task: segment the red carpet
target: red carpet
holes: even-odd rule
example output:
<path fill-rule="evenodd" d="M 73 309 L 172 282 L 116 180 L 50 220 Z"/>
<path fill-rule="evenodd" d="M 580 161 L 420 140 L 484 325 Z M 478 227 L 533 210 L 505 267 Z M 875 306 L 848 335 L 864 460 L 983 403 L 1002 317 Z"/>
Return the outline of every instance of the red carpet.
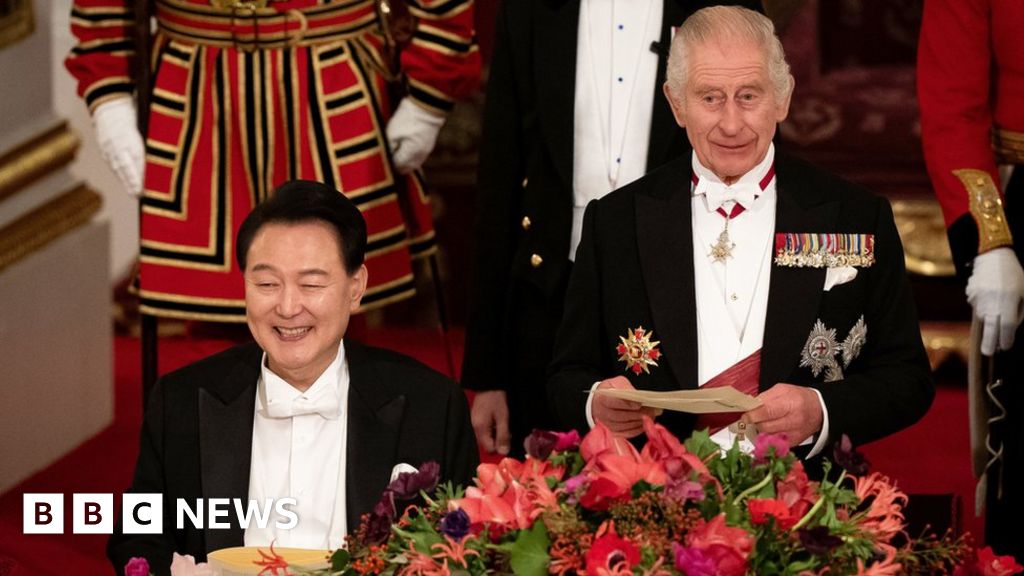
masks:
<path fill-rule="evenodd" d="M 122 490 L 128 486 L 137 452 L 141 408 L 138 359 L 139 343 L 133 338 L 117 337 L 115 343 L 115 423 L 48 468 L 36 474 L 0 497 L 0 576 L 13 575 L 53 576 L 70 574 L 110 574 L 110 568 L 104 556 L 105 535 L 22 535 L 22 493 L 66 493 L 66 506 L 70 505 L 70 493 L 114 493 L 116 503 Z M 917 425 L 895 436 L 864 448 L 873 468 L 895 477 L 900 487 L 911 493 L 959 493 L 963 502 L 963 527 L 980 536 L 980 522 L 973 521 L 973 486 L 969 465 L 966 400 L 962 389 L 941 385 L 936 400 L 928 415 Z M 422 330 L 368 330 L 363 340 L 373 345 L 386 346 L 406 353 L 443 372 L 447 372 L 447 360 L 438 334 Z M 161 373 L 166 372 L 230 346 L 231 342 L 224 340 L 191 340 L 184 338 L 166 338 L 161 343 Z M 455 365 L 461 362 L 461 334 L 452 337 Z"/>

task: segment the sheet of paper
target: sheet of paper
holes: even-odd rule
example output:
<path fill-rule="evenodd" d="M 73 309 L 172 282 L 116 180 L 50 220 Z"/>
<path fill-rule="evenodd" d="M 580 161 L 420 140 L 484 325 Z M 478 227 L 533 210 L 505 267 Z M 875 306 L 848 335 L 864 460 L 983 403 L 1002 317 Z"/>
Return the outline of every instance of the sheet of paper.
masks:
<path fill-rule="evenodd" d="M 745 412 L 761 406 L 761 402 L 757 398 L 743 393 L 730 386 L 718 388 L 661 392 L 642 390 L 608 389 L 595 390 L 594 393 L 637 402 L 645 406 L 656 408 L 697 414 L 710 413 Z"/>

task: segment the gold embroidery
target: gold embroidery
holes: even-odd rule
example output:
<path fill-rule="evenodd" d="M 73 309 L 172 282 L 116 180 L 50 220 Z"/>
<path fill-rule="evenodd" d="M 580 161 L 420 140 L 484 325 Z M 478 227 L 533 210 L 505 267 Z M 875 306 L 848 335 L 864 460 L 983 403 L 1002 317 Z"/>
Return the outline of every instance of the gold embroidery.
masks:
<path fill-rule="evenodd" d="M 992 134 L 992 145 L 996 155 L 997 161 L 1001 164 L 1024 164 L 1024 132 L 1016 132 L 995 127 L 994 126 Z"/>
<path fill-rule="evenodd" d="M 979 254 L 1004 246 L 1012 246 L 1013 240 L 1005 216 L 999 192 L 991 177 L 987 172 L 975 169 L 959 169 L 952 171 L 961 181 L 968 192 L 970 211 L 978 226 L 979 238 Z"/>

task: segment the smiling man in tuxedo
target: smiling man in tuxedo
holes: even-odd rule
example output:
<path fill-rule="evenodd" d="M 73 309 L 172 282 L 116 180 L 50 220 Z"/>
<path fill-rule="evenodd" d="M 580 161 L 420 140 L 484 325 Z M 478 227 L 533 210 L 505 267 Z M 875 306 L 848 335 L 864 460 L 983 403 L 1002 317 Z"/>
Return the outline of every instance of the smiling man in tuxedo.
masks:
<path fill-rule="evenodd" d="M 811 456 L 844 433 L 858 445 L 890 434 L 918 420 L 930 406 L 933 388 L 903 263 L 903 253 L 888 201 L 775 149 L 771 138 L 788 112 L 793 80 L 771 21 L 756 12 L 736 7 L 713 7 L 699 10 L 684 23 L 672 42 L 665 90 L 677 124 L 685 129 L 694 152 L 587 206 L 548 385 L 551 403 L 565 426 L 585 429 L 597 421 L 630 438 L 642 432 L 642 416 L 655 413 L 631 402 L 585 392 L 605 388 L 631 388 L 664 391 L 730 385 L 761 398 L 763 406 L 741 416 L 764 432 L 781 433 Z M 732 443 L 726 425 L 740 414 L 696 418 L 690 414 L 666 413 L 658 418 L 678 435 L 708 426 L 725 443 Z"/>
<path fill-rule="evenodd" d="M 370 511 L 395 473 L 431 460 L 440 463 L 440 481 L 469 482 L 479 459 L 464 394 L 451 380 L 405 356 L 344 340 L 349 318 L 358 308 L 368 282 L 363 261 L 367 241 L 365 222 L 353 202 L 322 183 L 296 181 L 287 183 L 246 218 L 239 231 L 236 250 L 239 267 L 244 271 L 247 321 L 256 342 L 232 348 L 163 377 L 153 391 L 143 425 L 140 453 L 130 492 L 163 494 L 163 534 L 149 535 L 113 534 L 107 552 L 119 574 L 130 557 L 146 557 L 157 573 L 167 573 L 173 551 L 205 559 L 207 552 L 240 545 L 327 549 L 340 547 L 347 531 L 356 529 L 360 516 Z M 265 528 L 240 526 L 232 513 L 230 529 L 175 528 L 175 501 L 181 497 L 193 507 L 196 499 L 231 498 L 259 502 L 293 497 L 298 524 L 283 530 L 272 516 Z"/>

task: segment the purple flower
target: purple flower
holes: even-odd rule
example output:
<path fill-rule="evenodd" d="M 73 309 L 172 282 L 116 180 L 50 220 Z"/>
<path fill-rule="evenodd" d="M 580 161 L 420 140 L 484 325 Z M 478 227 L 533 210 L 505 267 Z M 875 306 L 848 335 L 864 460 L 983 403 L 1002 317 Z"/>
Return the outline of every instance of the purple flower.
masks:
<path fill-rule="evenodd" d="M 842 538 L 832 535 L 827 527 L 823 526 L 818 527 L 801 529 L 797 531 L 797 534 L 802 546 L 810 553 L 817 556 L 825 557 L 835 548 L 842 544 Z"/>
<path fill-rule="evenodd" d="M 557 452 L 561 452 L 578 448 L 581 442 L 581 438 L 579 434 L 576 430 L 571 430 L 571 431 L 564 433 L 555 432 L 557 439 L 554 449 Z"/>
<path fill-rule="evenodd" d="M 124 576 L 149 576 L 150 572 L 150 568 L 147 559 L 140 557 L 132 557 L 124 567 Z"/>
<path fill-rule="evenodd" d="M 774 457 L 781 458 L 789 453 L 789 446 L 788 439 L 785 434 L 759 434 L 756 438 L 754 445 L 754 455 L 756 460 L 760 462 L 765 461 L 770 454 L 772 449 L 774 449 Z"/>
<path fill-rule="evenodd" d="M 381 499 L 377 502 L 372 510 L 366 523 L 366 534 L 367 544 L 379 544 L 385 542 L 391 534 L 391 525 L 395 522 L 396 510 L 394 503 L 394 497 L 392 491 L 389 489 L 382 494 Z"/>
<path fill-rule="evenodd" d="M 664 492 L 665 496 L 674 501 L 682 502 L 691 501 L 702 501 L 705 497 L 705 492 L 703 486 L 698 482 L 687 480 L 679 480 L 670 478 L 666 484 Z"/>
<path fill-rule="evenodd" d="M 524 447 L 528 456 L 535 459 L 546 460 L 555 448 L 558 441 L 556 433 L 549 431 L 534 429 L 528 437 L 524 441 Z"/>
<path fill-rule="evenodd" d="M 672 549 L 675 559 L 675 567 L 688 576 L 716 576 L 718 572 L 715 560 L 712 556 L 708 554 L 702 549 L 684 547 L 678 543 L 672 542 Z"/>
<path fill-rule="evenodd" d="M 470 527 L 470 519 L 468 514 L 462 509 L 458 509 L 449 512 L 442 517 L 440 524 L 440 530 L 442 534 L 446 535 L 454 540 L 459 541 L 468 534 Z"/>
<path fill-rule="evenodd" d="M 417 497 L 421 491 L 431 491 L 436 487 L 439 479 L 440 465 L 435 461 L 428 461 L 420 466 L 418 472 L 403 472 L 393 481 L 389 484 L 388 489 L 394 493 L 394 497 L 400 500 L 411 500 Z"/>
<path fill-rule="evenodd" d="M 870 467 L 869 462 L 865 459 L 863 455 L 856 451 L 850 439 L 847 435 L 843 434 L 840 439 L 835 444 L 833 450 L 833 455 L 836 463 L 838 464 L 849 473 L 856 476 L 862 476 L 868 473 Z"/>

